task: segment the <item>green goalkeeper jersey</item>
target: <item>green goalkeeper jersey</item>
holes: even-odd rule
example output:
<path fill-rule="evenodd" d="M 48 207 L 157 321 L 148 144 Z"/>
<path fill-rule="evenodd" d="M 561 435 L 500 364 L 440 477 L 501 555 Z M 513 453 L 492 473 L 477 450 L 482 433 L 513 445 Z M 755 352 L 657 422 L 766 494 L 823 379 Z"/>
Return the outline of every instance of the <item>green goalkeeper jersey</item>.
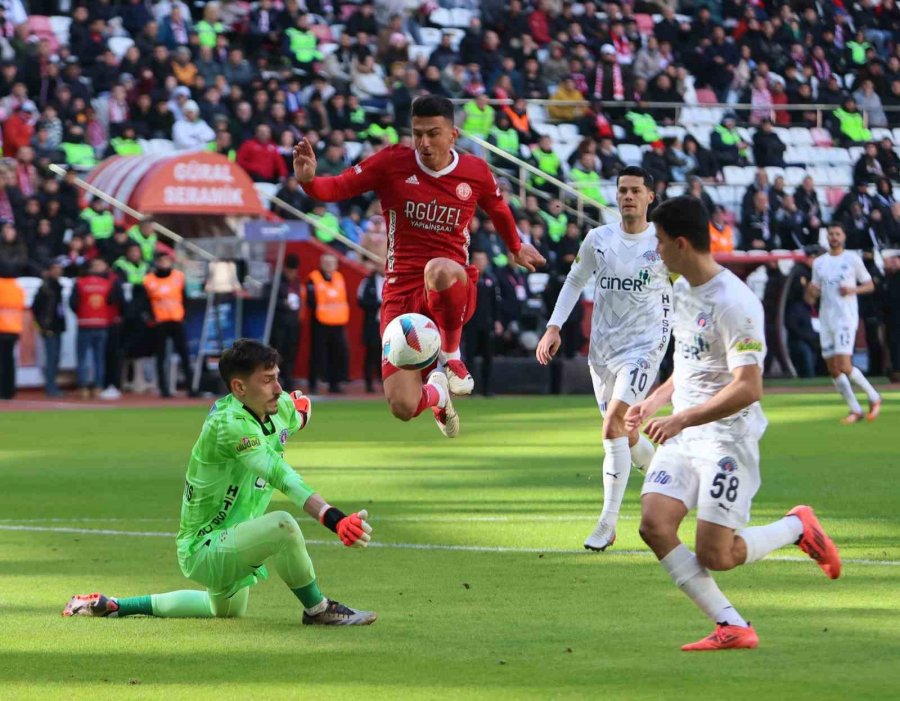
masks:
<path fill-rule="evenodd" d="M 261 420 L 231 394 L 216 401 L 205 421 L 199 438 L 193 448 L 186 476 L 177 546 L 179 563 L 184 573 L 192 554 L 211 539 L 210 534 L 263 515 L 271 499 L 273 490 L 278 489 L 300 508 L 314 491 L 305 484 L 300 476 L 283 458 L 283 447 L 289 437 L 302 426 L 290 395 L 281 393 L 276 414 Z"/>

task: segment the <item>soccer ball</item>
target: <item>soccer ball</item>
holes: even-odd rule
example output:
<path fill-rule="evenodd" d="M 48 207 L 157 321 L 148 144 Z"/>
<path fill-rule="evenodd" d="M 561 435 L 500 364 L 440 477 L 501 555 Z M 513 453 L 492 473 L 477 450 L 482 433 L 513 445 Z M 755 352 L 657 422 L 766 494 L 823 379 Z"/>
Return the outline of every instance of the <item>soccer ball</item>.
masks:
<path fill-rule="evenodd" d="M 386 327 L 383 337 L 383 357 L 394 366 L 406 370 L 420 370 L 429 366 L 436 358 L 441 348 L 441 338 L 439 329 L 431 319 L 419 314 L 407 313 L 394 318 Z"/>

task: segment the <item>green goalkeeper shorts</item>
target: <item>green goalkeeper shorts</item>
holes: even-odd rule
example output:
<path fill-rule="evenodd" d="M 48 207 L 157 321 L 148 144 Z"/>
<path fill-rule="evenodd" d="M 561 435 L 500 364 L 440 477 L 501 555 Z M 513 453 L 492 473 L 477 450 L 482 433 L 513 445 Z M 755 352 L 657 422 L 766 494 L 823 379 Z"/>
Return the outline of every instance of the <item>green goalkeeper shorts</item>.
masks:
<path fill-rule="evenodd" d="M 242 588 L 254 585 L 260 580 L 268 579 L 268 571 L 262 563 L 254 565 L 246 563 L 246 559 L 238 546 L 234 526 L 226 529 L 211 532 L 205 536 L 203 542 L 196 550 L 181 561 L 182 571 L 186 577 L 206 587 L 211 596 L 227 598 Z"/>

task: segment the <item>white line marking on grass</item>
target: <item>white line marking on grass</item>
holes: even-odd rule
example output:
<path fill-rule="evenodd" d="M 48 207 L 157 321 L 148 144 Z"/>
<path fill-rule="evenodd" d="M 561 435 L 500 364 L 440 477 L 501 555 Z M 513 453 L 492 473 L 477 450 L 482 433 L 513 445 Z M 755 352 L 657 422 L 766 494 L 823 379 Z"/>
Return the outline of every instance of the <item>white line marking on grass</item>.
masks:
<path fill-rule="evenodd" d="M 592 554 L 582 549 L 537 548 L 523 547 L 410 543 L 395 543 L 373 542 L 368 546 L 375 548 L 432 551 L 470 552 L 479 553 L 518 553 L 533 554 L 537 553 L 578 555 L 587 556 Z M 65 533 L 91 535 L 107 535 L 131 537 L 157 537 L 174 538 L 176 533 L 156 531 L 128 531 L 108 529 L 96 529 L 69 527 L 56 527 L 6 524 L 0 526 L 0 531 Z M 843 563 L 850 564 L 880 566 L 900 566 L 900 560 L 845 559 Z M 650 552 L 643 550 L 613 550 L 602 557 L 615 555 L 622 556 L 626 555 L 651 556 Z M 807 562 L 809 558 L 785 556 L 776 556 L 765 559 L 786 562 Z M 342 544 L 335 540 L 318 540 L 306 539 L 309 544 L 338 546 Z"/>

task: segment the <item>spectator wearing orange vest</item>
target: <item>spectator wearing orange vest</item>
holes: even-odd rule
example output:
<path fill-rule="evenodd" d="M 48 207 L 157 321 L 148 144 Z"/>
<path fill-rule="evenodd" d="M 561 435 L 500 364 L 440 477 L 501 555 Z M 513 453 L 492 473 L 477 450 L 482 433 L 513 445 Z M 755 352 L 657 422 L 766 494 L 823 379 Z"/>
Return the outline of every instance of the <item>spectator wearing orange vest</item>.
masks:
<path fill-rule="evenodd" d="M 168 361 L 167 344 L 168 339 L 172 338 L 174 349 L 180 359 L 181 369 L 191 396 L 195 396 L 191 380 L 190 362 L 184 325 L 185 311 L 185 277 L 181 271 L 173 269 L 174 261 L 172 256 L 166 252 L 158 253 L 155 270 L 145 277 L 143 285 L 151 306 L 156 344 L 156 364 L 160 393 L 162 397 L 167 398 L 172 396 L 169 386 L 167 370 Z"/>
<path fill-rule="evenodd" d="M 349 354 L 346 332 L 350 311 L 344 278 L 337 269 L 338 261 L 336 255 L 326 254 L 320 257 L 319 269 L 310 274 L 307 285 L 307 300 L 312 313 L 312 328 L 309 376 L 309 392 L 315 394 L 319 373 L 325 371 L 331 393 L 342 393 L 340 383 L 347 377 Z"/>
<path fill-rule="evenodd" d="M 734 250 L 734 238 L 732 225 L 728 224 L 725 218 L 725 209 L 720 205 L 715 205 L 712 210 L 711 218 L 709 223 L 710 245 L 710 249 L 711 253 L 732 253 Z"/>
<path fill-rule="evenodd" d="M 24 292 L 9 268 L 5 267 L 0 273 L 0 400 L 10 400 L 14 398 L 16 391 L 16 373 L 14 349 L 23 330 L 23 313 L 26 306 Z"/>
<path fill-rule="evenodd" d="M 96 393 L 98 387 L 102 387 L 105 377 L 105 362 L 109 328 L 121 308 L 122 298 L 121 286 L 115 276 L 109 275 L 108 265 L 104 259 L 96 258 L 90 261 L 88 269 L 76 282 L 72 290 L 69 303 L 78 320 L 78 330 L 76 344 L 77 366 L 77 383 L 80 396 L 86 398 Z M 93 372 L 89 384 L 88 377 L 88 354 L 92 355 L 92 366 Z"/>

